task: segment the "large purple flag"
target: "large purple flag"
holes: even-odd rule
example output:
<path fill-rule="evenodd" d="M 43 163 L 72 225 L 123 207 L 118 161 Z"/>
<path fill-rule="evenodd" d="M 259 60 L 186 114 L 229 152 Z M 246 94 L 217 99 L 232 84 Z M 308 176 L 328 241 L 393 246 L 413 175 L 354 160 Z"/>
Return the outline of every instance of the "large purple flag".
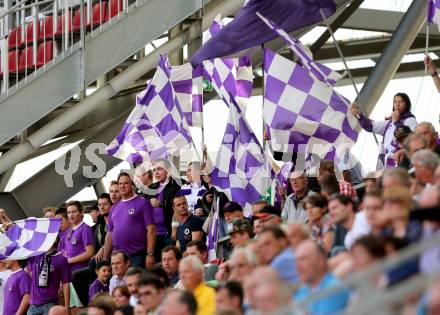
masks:
<path fill-rule="evenodd" d="M 438 25 L 438 26 L 440 30 L 440 0 L 428 0 L 428 6 L 427 21 L 430 23 L 434 23 Z"/>
<path fill-rule="evenodd" d="M 313 60 L 313 56 L 311 54 L 297 39 L 290 36 L 287 32 L 282 29 L 272 21 L 268 19 L 259 13 L 256 14 L 267 24 L 267 26 L 279 35 L 283 40 L 292 50 L 298 57 L 300 63 L 304 65 L 315 78 L 324 82 L 327 84 L 334 86 L 338 80 L 342 79 L 345 76 L 331 69 L 320 63 Z"/>
<path fill-rule="evenodd" d="M 336 156 L 341 158 L 348 148 L 356 142 L 358 134 L 355 129 L 358 123 L 356 119 L 349 110 L 349 101 L 335 91 L 333 87 L 326 84 L 314 77 L 307 68 L 291 61 L 265 48 L 264 53 L 264 65 L 265 89 L 263 115 L 264 120 L 269 129 L 273 149 L 277 151 L 290 152 L 314 153 L 321 157 L 330 156 L 335 149 Z"/>
<path fill-rule="evenodd" d="M 249 0 L 237 14 L 234 19 L 197 51 L 191 60 L 191 64 L 199 64 L 203 61 L 209 59 L 229 56 L 246 49 L 260 45 L 275 38 L 277 36 L 266 28 L 264 24 L 255 13 L 260 12 L 261 14 L 274 21 L 285 30 L 290 32 L 315 23 L 322 21 L 320 10 L 328 17 L 334 13 L 336 9 L 335 3 L 331 0 Z"/>
<path fill-rule="evenodd" d="M 20 260 L 39 255 L 49 250 L 54 243 L 58 235 L 61 224 L 61 219 L 38 218 L 29 218 L 24 220 L 16 221 L 6 232 L 0 231 L 0 260 Z"/>
<path fill-rule="evenodd" d="M 228 106 L 231 106 L 232 98 L 234 98 L 236 103 L 240 106 L 241 111 L 245 112 L 247 104 L 252 92 L 253 84 L 253 77 L 251 60 L 249 56 L 244 56 L 237 58 L 219 58 L 203 61 L 203 71 L 204 75 L 211 83 L 218 94 Z M 209 30 L 205 32 L 205 40 L 210 38 L 219 32 L 223 27 L 223 23 L 219 14 L 212 24 Z"/>
<path fill-rule="evenodd" d="M 212 173 L 212 183 L 218 190 L 223 192 L 227 195 L 229 199 L 242 204 L 246 210 L 246 214 L 250 214 L 252 203 L 259 199 L 265 193 L 271 182 L 270 175 L 270 170 L 263 150 L 255 135 L 252 131 L 247 121 L 240 110 L 239 106 L 233 101 L 231 106 L 229 106 L 229 114 L 228 121 L 224 135 Z"/>
<path fill-rule="evenodd" d="M 160 62 L 155 74 L 145 90 L 137 95 L 135 107 L 129 116 L 120 133 L 107 148 L 107 154 L 126 160 L 131 163 L 136 164 L 140 164 L 145 161 L 152 161 L 159 158 L 175 154 L 183 149 L 189 150 L 191 145 L 191 139 L 188 125 L 181 108 L 170 78 L 170 70 L 166 56 L 161 56 Z"/>

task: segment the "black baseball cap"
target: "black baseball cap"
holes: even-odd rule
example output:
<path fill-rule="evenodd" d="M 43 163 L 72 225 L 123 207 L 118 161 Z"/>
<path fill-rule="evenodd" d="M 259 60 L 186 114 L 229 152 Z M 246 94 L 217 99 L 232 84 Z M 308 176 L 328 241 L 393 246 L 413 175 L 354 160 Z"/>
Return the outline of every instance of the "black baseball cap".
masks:
<path fill-rule="evenodd" d="M 233 212 L 238 211 L 243 212 L 243 208 L 242 207 L 239 203 L 232 201 L 226 203 L 223 209 L 223 213 L 229 212 Z"/>

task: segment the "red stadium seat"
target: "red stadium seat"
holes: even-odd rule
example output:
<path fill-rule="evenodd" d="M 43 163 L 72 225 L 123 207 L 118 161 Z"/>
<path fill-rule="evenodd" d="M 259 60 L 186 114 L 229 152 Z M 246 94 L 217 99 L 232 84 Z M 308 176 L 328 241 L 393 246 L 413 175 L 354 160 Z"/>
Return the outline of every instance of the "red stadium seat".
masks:
<path fill-rule="evenodd" d="M 109 7 L 108 15 L 109 19 L 115 16 L 120 12 L 123 10 L 123 4 L 122 0 L 110 0 Z"/>
<path fill-rule="evenodd" d="M 50 40 L 53 38 L 54 34 L 54 30 L 53 25 L 54 27 L 54 21 L 53 16 L 46 16 L 42 22 L 41 25 L 40 29 L 39 42 L 41 42 L 45 40 Z"/>
<path fill-rule="evenodd" d="M 49 62 L 53 59 L 53 42 L 51 41 L 47 41 L 47 42 L 39 44 L 37 54 L 37 67 L 41 67 Z"/>
<path fill-rule="evenodd" d="M 17 71 L 17 66 L 20 54 L 20 51 L 18 50 L 13 50 L 15 51 L 10 51 L 8 57 L 8 64 L 9 74 L 15 74 Z"/>
<path fill-rule="evenodd" d="M 63 35 L 65 31 L 65 20 L 66 20 L 65 16 L 67 15 L 68 23 L 67 28 L 69 32 L 71 31 L 72 17 L 73 14 L 71 10 L 69 10 L 69 11 L 63 14 L 58 17 L 58 22 L 57 29 L 55 33 L 55 37 L 57 38 L 61 38 Z"/>
<path fill-rule="evenodd" d="M 31 46 L 32 47 L 28 47 L 21 52 L 19 59 L 18 71 L 21 72 L 25 72 L 26 69 L 31 70 L 35 69 L 34 68 L 33 55 L 33 47 Z"/>
<path fill-rule="evenodd" d="M 74 16 L 73 21 L 72 31 L 75 33 L 79 33 L 80 32 L 81 24 L 81 16 L 80 9 L 77 9 L 75 12 Z M 87 20 L 87 9 L 88 8 L 84 7 L 84 12 L 83 16 L 84 22 L 84 26 L 86 26 Z"/>
<path fill-rule="evenodd" d="M 93 6 L 92 11 L 92 16 L 91 23 L 88 23 L 87 26 L 89 29 L 90 27 L 94 28 L 104 23 L 108 20 L 108 5 L 106 1 L 102 1 L 102 2 L 97 3 Z"/>
<path fill-rule="evenodd" d="M 26 25 L 26 42 L 27 46 L 29 46 L 33 45 L 33 34 L 34 24 L 35 23 L 31 22 L 27 24 Z M 36 40 L 38 41 L 38 39 L 40 35 L 40 20 L 38 20 L 37 25 L 37 36 Z"/>
<path fill-rule="evenodd" d="M 8 44 L 9 50 L 14 50 L 17 48 L 21 47 L 23 43 L 22 37 L 21 26 L 12 29 L 9 35 L 8 40 Z"/>

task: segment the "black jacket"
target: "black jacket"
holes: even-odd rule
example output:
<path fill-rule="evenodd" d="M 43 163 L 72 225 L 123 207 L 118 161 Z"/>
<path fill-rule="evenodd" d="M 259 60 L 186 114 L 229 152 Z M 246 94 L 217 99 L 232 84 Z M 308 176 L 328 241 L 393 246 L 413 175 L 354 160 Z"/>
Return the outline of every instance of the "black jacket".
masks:
<path fill-rule="evenodd" d="M 176 181 L 175 179 L 171 178 L 165 187 L 163 193 L 163 202 L 161 206 L 164 210 L 164 217 L 166 225 L 169 235 L 171 235 L 171 226 L 173 214 L 172 200 L 181 187 Z M 149 186 L 150 189 L 157 189 L 160 187 L 160 183 L 156 182 Z M 157 195 L 150 195 L 140 194 L 144 197 L 148 199 L 157 198 Z M 182 185 L 187 183 L 185 180 L 181 179 Z"/>

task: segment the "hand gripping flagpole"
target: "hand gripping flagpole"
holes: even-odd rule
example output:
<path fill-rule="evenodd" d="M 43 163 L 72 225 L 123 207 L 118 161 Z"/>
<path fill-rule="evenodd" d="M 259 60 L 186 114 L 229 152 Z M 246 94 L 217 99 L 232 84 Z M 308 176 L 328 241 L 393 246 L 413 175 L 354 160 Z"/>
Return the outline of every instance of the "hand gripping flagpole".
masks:
<path fill-rule="evenodd" d="M 324 11 L 320 8 L 320 12 L 324 22 L 335 44 L 335 46 L 347 72 L 354 88 L 357 96 L 356 99 L 359 100 L 359 91 L 355 83 L 354 79 L 345 59 L 345 58 L 335 37 L 333 31 L 328 23 L 327 17 L 325 15 Z M 377 145 L 379 145 L 379 143 L 375 133 L 373 132 L 372 134 Z"/>

